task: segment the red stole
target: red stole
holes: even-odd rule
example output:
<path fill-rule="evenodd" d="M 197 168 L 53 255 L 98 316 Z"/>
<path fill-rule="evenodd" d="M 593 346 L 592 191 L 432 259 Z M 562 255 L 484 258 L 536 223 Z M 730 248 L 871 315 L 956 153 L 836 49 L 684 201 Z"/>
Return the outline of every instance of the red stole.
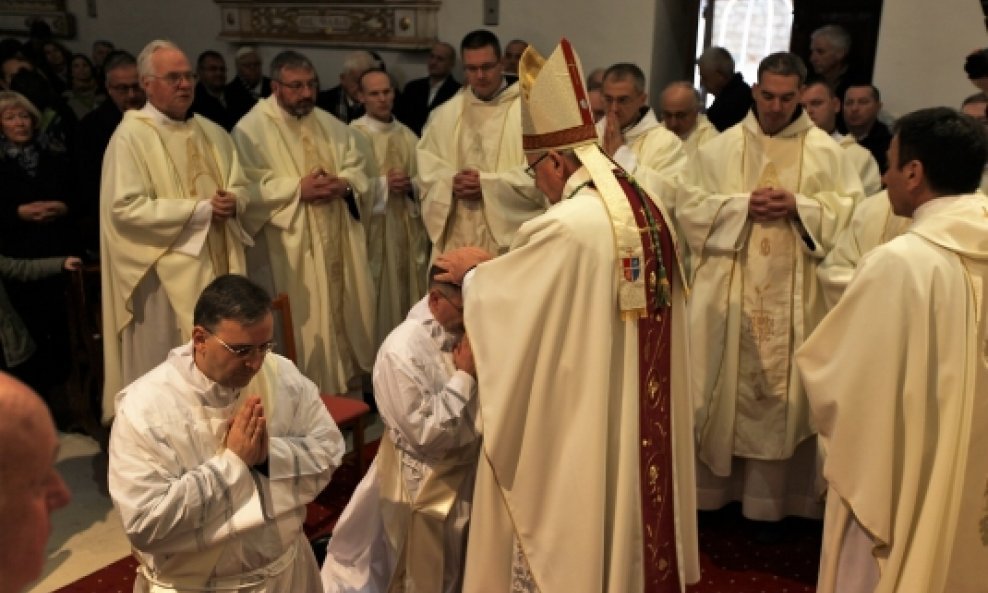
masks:
<path fill-rule="evenodd" d="M 678 568 L 673 479 L 673 456 L 670 419 L 671 393 L 671 305 L 661 304 L 659 294 L 665 277 L 670 283 L 679 279 L 674 242 L 661 212 L 644 192 L 632 183 L 623 171 L 615 169 L 615 175 L 626 195 L 641 233 L 645 261 L 638 267 L 639 273 L 646 274 L 647 315 L 639 320 L 639 392 L 640 482 L 642 510 L 644 593 L 681 592 Z M 670 287 L 666 284 L 666 295 L 670 294 Z"/>

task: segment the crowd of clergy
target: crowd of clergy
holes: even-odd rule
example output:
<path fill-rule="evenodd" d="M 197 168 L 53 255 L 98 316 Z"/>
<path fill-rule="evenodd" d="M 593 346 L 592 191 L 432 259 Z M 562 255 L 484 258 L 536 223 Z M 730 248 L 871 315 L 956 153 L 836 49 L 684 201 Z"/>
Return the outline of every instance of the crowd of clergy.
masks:
<path fill-rule="evenodd" d="M 745 81 L 727 50 L 710 46 L 697 60 L 703 94 L 688 81 L 672 82 L 653 101 L 642 68 L 624 61 L 588 72 L 566 40 L 547 58 L 519 39 L 505 45 L 483 28 L 430 48 L 426 76 L 399 87 L 379 55 L 364 50 L 347 53 L 336 85 L 326 90 L 305 52 L 239 48 L 231 81 L 223 54 L 206 50 L 194 62 L 173 42 L 152 40 L 135 56 L 101 40 L 89 56 L 71 54 L 40 27 L 28 43 L 2 41 L 0 93 L 0 367 L 41 394 L 62 425 L 69 352 L 60 271 L 100 265 L 104 356 L 102 422 L 111 426 L 110 491 L 141 566 L 135 591 L 580 592 L 682 591 L 700 578 L 695 513 L 736 502 L 761 539 L 778 542 L 787 515 L 825 520 L 819 592 L 988 591 L 988 470 L 974 451 L 988 420 L 982 287 L 988 251 L 968 234 L 988 230 L 988 198 L 982 195 L 988 98 L 983 92 L 896 122 L 883 110 L 880 91 L 849 62 L 851 37 L 838 26 L 826 26 L 813 33 L 808 64 L 789 51 L 764 56 L 754 81 Z M 385 428 L 379 451 L 334 530 L 321 570 L 300 532 L 305 506 L 327 485 L 345 446 L 317 394 L 367 392 Z M 295 366 L 278 356 L 266 300 L 283 292 L 291 304 Z M 940 142 L 940 128 L 954 130 L 935 149 L 951 155 L 964 180 L 945 187 L 913 137 Z M 974 52 L 964 66 L 972 83 L 988 90 L 988 52 Z M 930 261 L 895 277 L 898 261 L 885 245 Z M 935 192 L 936 209 L 900 197 Z M 919 236 L 942 251 L 907 243 Z"/>

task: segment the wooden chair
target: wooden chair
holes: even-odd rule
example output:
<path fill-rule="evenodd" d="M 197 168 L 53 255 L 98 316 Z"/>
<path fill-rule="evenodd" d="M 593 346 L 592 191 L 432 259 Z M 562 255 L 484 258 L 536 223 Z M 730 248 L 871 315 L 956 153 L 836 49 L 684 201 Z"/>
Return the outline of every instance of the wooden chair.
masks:
<path fill-rule="evenodd" d="M 363 475 L 366 465 L 364 454 L 364 439 L 365 417 L 370 411 L 370 407 L 362 401 L 336 394 L 319 394 L 334 421 L 341 431 L 351 431 L 354 450 L 351 454 L 358 470 L 358 475 Z M 276 339 L 283 356 L 297 364 L 297 354 L 294 337 L 290 303 L 287 294 L 281 292 L 272 300 L 272 310 L 278 321 L 276 332 Z"/>
<path fill-rule="evenodd" d="M 103 380 L 103 353 L 102 316 L 100 296 L 100 264 L 88 264 L 70 273 L 67 294 L 69 339 L 72 351 L 72 369 L 70 379 L 73 412 L 88 430 L 94 424 L 98 426 L 101 415 Z"/>

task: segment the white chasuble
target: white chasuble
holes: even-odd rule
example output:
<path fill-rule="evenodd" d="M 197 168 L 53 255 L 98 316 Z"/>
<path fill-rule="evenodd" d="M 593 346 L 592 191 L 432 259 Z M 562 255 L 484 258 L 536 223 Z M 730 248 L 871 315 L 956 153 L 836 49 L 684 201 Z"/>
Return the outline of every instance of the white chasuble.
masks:
<path fill-rule="evenodd" d="M 520 228 L 510 252 L 480 265 L 465 284 L 465 322 L 477 364 L 479 413 L 483 429 L 482 453 L 477 468 L 463 593 L 486 593 L 494 591 L 540 591 L 544 593 L 640 593 L 645 590 L 644 565 L 657 550 L 643 550 L 648 525 L 643 524 L 640 421 L 642 404 L 638 320 L 623 317 L 617 305 L 619 271 L 615 269 L 618 256 L 609 213 L 598 193 L 586 186 L 590 175 L 582 169 L 569 178 L 562 194 L 569 196 Z M 693 461 L 684 290 L 671 269 L 672 299 L 671 375 L 669 408 L 673 493 L 662 500 L 676 515 L 676 545 L 680 584 L 694 582 L 699 576 L 696 550 Z M 518 286 L 525 286 L 526 298 L 541 306 L 520 306 Z M 505 347 L 512 344 L 528 344 L 523 348 Z"/>
<path fill-rule="evenodd" d="M 375 204 L 367 225 L 370 266 L 377 290 L 376 344 L 380 344 L 391 331 L 400 324 L 410 309 L 427 291 L 429 239 L 422 221 L 416 188 L 407 193 L 391 192 L 387 187 L 387 173 L 394 169 L 404 171 L 413 181 L 417 174 L 415 155 L 415 145 L 418 139 L 411 130 L 396 120 L 384 124 L 366 115 L 350 123 L 368 140 L 370 154 L 367 159 L 377 173 L 374 184 Z"/>
<path fill-rule="evenodd" d="M 114 417 L 113 398 L 120 389 L 161 362 L 169 350 L 191 337 L 194 304 L 204 287 L 220 273 L 246 273 L 244 247 L 252 241 L 241 226 L 248 199 L 247 181 L 230 137 L 214 123 L 197 116 L 184 123 L 172 121 L 148 104 L 144 109 L 128 111 L 112 137 L 105 156 L 101 186 L 101 248 L 104 339 L 104 423 Z M 236 216 L 220 224 L 211 222 L 211 199 L 219 188 L 237 197 Z"/>
<path fill-rule="evenodd" d="M 465 87 L 455 96 L 433 111 L 416 148 L 419 172 L 418 183 L 421 191 L 423 222 L 433 243 L 432 258 L 450 248 L 468 245 L 478 245 L 496 254 L 506 251 L 518 226 L 545 210 L 547 202 L 542 192 L 535 188 L 533 180 L 525 173 L 526 161 L 522 148 L 519 91 L 517 84 L 512 84 L 488 102 L 477 99 L 469 87 Z M 458 200 L 452 193 L 452 178 L 466 167 L 479 170 L 482 199 L 477 201 Z"/>
<path fill-rule="evenodd" d="M 793 350 L 792 338 L 795 261 L 798 247 L 795 243 L 797 238 L 786 219 L 777 221 L 752 223 L 749 237 L 741 254 L 742 283 L 740 349 L 738 394 L 734 455 L 757 457 L 763 451 L 776 451 L 779 456 L 784 449 L 785 434 L 771 429 L 785 424 L 791 362 Z M 745 150 L 744 172 L 746 188 L 783 188 L 795 194 L 799 194 L 799 178 L 802 155 L 803 136 L 780 137 L 746 134 L 744 139 L 751 147 Z"/>
<path fill-rule="evenodd" d="M 838 145 L 803 113 L 777 135 L 765 136 L 753 112 L 746 119 L 704 144 L 690 164 L 678 212 L 679 223 L 692 255 L 693 282 L 690 305 L 691 349 L 693 392 L 697 407 L 698 456 L 715 476 L 732 476 L 731 462 L 735 454 L 758 460 L 783 460 L 791 458 L 797 445 L 813 434 L 805 398 L 791 356 L 826 311 L 816 273 L 817 264 L 831 248 L 838 232 L 847 224 L 853 204 L 862 195 L 861 182 Z M 758 224 L 749 218 L 749 194 L 760 185 L 783 187 L 794 193 L 798 218 Z"/>
<path fill-rule="evenodd" d="M 460 136 L 457 148 L 457 170 L 495 171 L 505 128 L 503 124 L 510 103 L 505 101 L 481 101 L 471 94 L 464 99 Z M 490 230 L 485 215 L 485 210 L 481 201 L 467 200 L 455 200 L 442 240 L 445 251 L 466 246 L 478 246 L 491 253 L 499 253 L 498 244 Z"/>
<path fill-rule="evenodd" d="M 869 565 L 878 582 L 868 593 L 980 593 L 988 590 L 988 430 L 988 305 L 984 289 L 988 281 L 988 201 L 981 193 L 934 198 L 916 209 L 908 231 L 864 255 L 844 294 L 795 356 L 827 456 L 823 471 L 829 485 L 818 588 L 821 593 L 844 593 L 850 589 L 838 586 Z M 851 547 L 863 534 L 868 545 Z"/>
<path fill-rule="evenodd" d="M 256 196 L 245 217 L 247 230 L 258 238 L 258 245 L 249 253 L 251 277 L 276 292 L 286 292 L 291 302 L 299 369 L 325 392 L 346 392 L 348 380 L 371 368 L 374 353 L 373 330 L 374 289 L 369 270 L 364 226 L 342 198 L 324 203 L 300 201 L 300 178 L 317 170 L 346 179 L 352 187 L 359 217 L 370 216 L 370 188 L 365 171 L 365 161 L 350 128 L 318 108 L 300 119 L 284 112 L 274 96 L 261 101 L 238 123 L 233 135 Z"/>

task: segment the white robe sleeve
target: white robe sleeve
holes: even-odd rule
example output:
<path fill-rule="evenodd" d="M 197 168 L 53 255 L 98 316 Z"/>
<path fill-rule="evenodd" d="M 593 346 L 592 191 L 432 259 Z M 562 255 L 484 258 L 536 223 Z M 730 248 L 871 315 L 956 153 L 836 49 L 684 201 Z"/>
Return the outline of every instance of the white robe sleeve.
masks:
<path fill-rule="evenodd" d="M 436 391 L 434 373 L 442 373 L 439 361 L 425 360 L 428 349 L 416 346 L 414 339 L 405 344 L 412 352 L 382 351 L 374 366 L 374 384 L 378 402 L 388 424 L 400 432 L 405 442 L 419 456 L 428 459 L 442 458 L 448 451 L 473 441 L 477 436 L 474 425 L 476 418 L 476 381 L 468 373 L 458 370 Z M 423 341 L 431 339 L 427 336 L 418 336 Z"/>
<path fill-rule="evenodd" d="M 143 552 L 156 553 L 193 552 L 229 538 L 262 522 L 260 499 L 251 470 L 236 454 L 225 448 L 194 467 L 186 468 L 189 457 L 197 454 L 194 448 L 182 443 L 196 435 L 176 425 L 153 426 L 131 419 L 127 406 L 121 406 L 117 412 L 110 443 L 109 486 L 122 519 L 125 531 L 134 546 Z"/>
<path fill-rule="evenodd" d="M 320 398 L 317 386 L 292 368 L 284 371 L 287 362 L 282 361 L 281 386 L 287 393 L 278 393 L 278 406 L 283 406 L 294 401 L 292 412 L 277 423 L 286 422 L 283 427 L 275 425 L 277 435 L 269 438 L 268 469 L 271 489 L 276 493 L 281 490 L 290 496 L 285 500 L 288 508 L 276 509 L 282 511 L 297 508 L 299 502 L 306 503 L 314 499 L 328 483 L 333 472 L 340 466 L 346 443 Z"/>

